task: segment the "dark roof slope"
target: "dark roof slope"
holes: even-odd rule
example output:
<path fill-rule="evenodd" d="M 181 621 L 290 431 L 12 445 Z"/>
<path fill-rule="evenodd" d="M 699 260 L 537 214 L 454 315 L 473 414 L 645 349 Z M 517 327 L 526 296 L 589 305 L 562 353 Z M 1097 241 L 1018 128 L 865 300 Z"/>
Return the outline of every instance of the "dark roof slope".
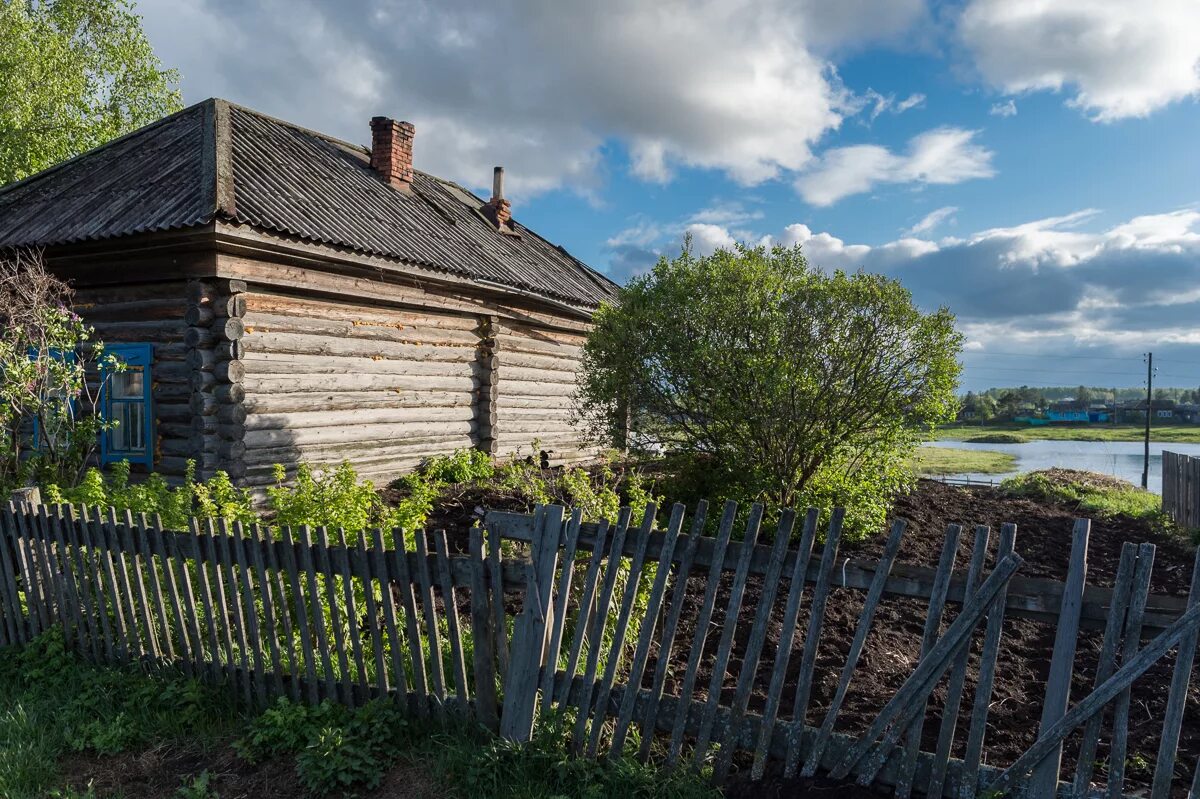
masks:
<path fill-rule="evenodd" d="M 338 246 L 480 281 L 490 282 L 592 307 L 615 294 L 616 285 L 569 254 L 514 221 L 516 236 L 502 234 L 478 212 L 484 201 L 459 185 L 416 171 L 411 193 L 401 192 L 379 178 L 369 165 L 369 150 L 218 100 L 208 100 L 29 178 L 0 189 L 0 247 L 58 245 L 153 231 L 188 228 L 220 218 L 315 242 Z"/>

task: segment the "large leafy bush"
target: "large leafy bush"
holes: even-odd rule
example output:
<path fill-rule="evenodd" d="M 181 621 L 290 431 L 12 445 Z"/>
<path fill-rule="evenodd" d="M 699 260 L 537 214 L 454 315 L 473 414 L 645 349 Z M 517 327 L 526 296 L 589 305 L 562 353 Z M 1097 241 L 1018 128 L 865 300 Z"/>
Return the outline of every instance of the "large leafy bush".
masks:
<path fill-rule="evenodd" d="M 632 448 L 680 453 L 703 459 L 727 482 L 725 494 L 787 506 L 845 504 L 851 508 L 851 522 L 864 532 L 882 523 L 887 499 L 905 482 L 904 461 L 932 426 L 953 416 L 961 339 L 948 309 L 922 313 L 899 282 L 868 273 L 826 273 L 809 265 L 798 248 L 740 247 L 701 258 L 686 248 L 675 260 L 661 259 L 651 272 L 628 283 L 615 303 L 601 308 L 585 348 L 579 410 L 597 436 L 623 436 L 627 424 Z"/>

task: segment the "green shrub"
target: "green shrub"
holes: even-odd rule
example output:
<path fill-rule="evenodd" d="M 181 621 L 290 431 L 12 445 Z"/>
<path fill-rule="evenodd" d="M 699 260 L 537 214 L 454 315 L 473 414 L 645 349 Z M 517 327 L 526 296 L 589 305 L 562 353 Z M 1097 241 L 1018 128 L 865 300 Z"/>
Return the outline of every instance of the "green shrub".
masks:
<path fill-rule="evenodd" d="M 1147 519 L 1165 528 L 1172 524 L 1162 511 L 1160 496 L 1119 479 L 1105 475 L 1073 470 L 1053 469 L 1021 474 L 1005 480 L 1001 484 L 1001 490 L 1012 496 L 1026 497 L 1038 500 L 1071 504 L 1078 510 L 1106 517 L 1121 515 Z"/>
<path fill-rule="evenodd" d="M 1014 444 L 1026 443 L 1028 439 L 1019 433 L 1013 432 L 994 432 L 973 436 L 963 440 L 968 443 Z"/>

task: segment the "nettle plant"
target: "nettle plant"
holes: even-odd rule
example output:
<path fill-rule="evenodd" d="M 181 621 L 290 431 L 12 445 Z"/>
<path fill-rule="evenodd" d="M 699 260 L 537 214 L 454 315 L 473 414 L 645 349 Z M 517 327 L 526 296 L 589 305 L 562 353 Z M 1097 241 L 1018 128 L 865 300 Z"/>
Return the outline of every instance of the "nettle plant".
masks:
<path fill-rule="evenodd" d="M 46 272 L 40 255 L 20 252 L 0 261 L 0 413 L 0 489 L 8 490 L 23 484 L 51 482 L 70 486 L 78 484 L 97 448 L 100 435 L 112 426 L 98 412 L 98 401 L 106 380 L 124 368 L 116 357 L 106 354 L 102 343 L 94 340 L 92 331 L 71 308 L 71 287 Z"/>

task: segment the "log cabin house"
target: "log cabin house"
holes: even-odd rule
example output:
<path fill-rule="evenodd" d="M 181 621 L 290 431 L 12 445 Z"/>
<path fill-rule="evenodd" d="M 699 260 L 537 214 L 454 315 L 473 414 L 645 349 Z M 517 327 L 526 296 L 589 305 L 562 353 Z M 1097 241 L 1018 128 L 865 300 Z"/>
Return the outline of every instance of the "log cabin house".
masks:
<path fill-rule="evenodd" d="M 437 454 L 474 446 L 497 456 L 528 451 L 535 438 L 557 463 L 584 460 L 597 455 L 571 423 L 571 405 L 584 337 L 595 308 L 615 294 L 615 284 L 511 218 L 499 167 L 488 202 L 454 183 L 416 170 L 412 166 L 413 125 L 381 117 L 370 120 L 371 148 L 352 144 L 213 98 L 0 190 L 0 249 L 41 248 L 51 271 L 73 283 L 78 312 L 131 368 L 114 379 L 103 407 L 121 422 L 103 441 L 102 458 L 178 476 L 193 459 L 202 476 L 223 468 L 242 486 L 272 483 L 273 465 L 350 463 L 380 483 Z"/>

